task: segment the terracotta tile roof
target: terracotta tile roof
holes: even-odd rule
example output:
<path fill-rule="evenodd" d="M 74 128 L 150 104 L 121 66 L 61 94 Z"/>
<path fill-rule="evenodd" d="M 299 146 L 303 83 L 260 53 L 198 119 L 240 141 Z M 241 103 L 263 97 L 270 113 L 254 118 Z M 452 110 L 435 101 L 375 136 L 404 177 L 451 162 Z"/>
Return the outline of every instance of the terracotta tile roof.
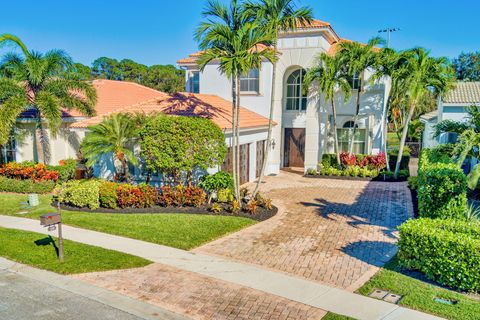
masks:
<path fill-rule="evenodd" d="M 332 25 L 328 22 L 323 21 L 315 19 L 314 19 L 309 23 L 303 23 L 299 21 L 297 24 L 297 28 L 303 29 L 307 29 L 322 28 L 331 26 Z"/>
<path fill-rule="evenodd" d="M 214 95 L 185 93 L 176 93 L 178 94 L 169 95 L 162 97 L 153 101 L 149 101 L 124 108 L 120 108 L 110 113 L 124 112 L 129 113 L 141 112 L 146 114 L 150 114 L 160 112 L 171 115 L 184 116 L 193 116 L 202 117 L 210 119 L 223 129 L 229 129 L 232 127 L 231 106 L 231 102 Z M 251 128 L 268 126 L 268 119 L 243 107 L 240 110 L 240 128 Z M 83 128 L 100 123 L 107 114 L 94 117 L 72 124 L 71 128 Z"/>
<path fill-rule="evenodd" d="M 480 104 L 480 82 L 457 82 L 454 88 L 450 90 L 447 94 L 443 99 L 443 103 L 448 103 L 471 104 Z"/>
<path fill-rule="evenodd" d="M 97 93 L 97 102 L 95 106 L 97 116 L 100 116 L 116 110 L 122 108 L 135 104 L 168 96 L 167 94 L 132 82 L 99 79 L 97 80 L 93 80 L 92 83 Z M 75 110 L 64 111 L 64 117 L 83 117 L 85 116 Z"/>

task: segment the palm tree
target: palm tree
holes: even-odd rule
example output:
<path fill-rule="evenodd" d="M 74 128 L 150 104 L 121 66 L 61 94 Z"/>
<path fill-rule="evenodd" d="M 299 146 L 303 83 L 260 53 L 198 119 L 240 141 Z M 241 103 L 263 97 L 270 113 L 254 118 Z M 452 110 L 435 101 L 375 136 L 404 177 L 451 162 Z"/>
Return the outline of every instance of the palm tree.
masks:
<path fill-rule="evenodd" d="M 365 74 L 368 69 L 374 66 L 377 60 L 375 47 L 383 42 L 382 38 L 376 37 L 369 40 L 367 44 L 363 44 L 358 42 L 348 41 L 344 41 L 340 43 L 339 51 L 337 53 L 346 65 L 347 67 L 348 74 L 352 80 L 358 76 L 358 84 L 355 115 L 353 121 L 353 134 L 350 139 L 349 152 L 352 153 L 353 149 L 353 142 L 357 125 L 358 118 L 360 111 L 361 98 L 365 90 L 365 81 L 366 79 Z M 352 85 L 353 87 L 353 80 Z"/>
<path fill-rule="evenodd" d="M 240 197 L 239 161 L 240 157 L 239 146 L 240 76 L 246 74 L 252 69 L 261 69 L 262 60 L 266 59 L 273 63 L 276 59 L 276 54 L 274 50 L 264 44 L 271 42 L 271 36 L 258 24 L 253 21 L 245 12 L 243 7 L 239 5 L 237 0 L 232 0 L 229 6 L 225 5 L 217 0 L 209 0 L 202 16 L 208 19 L 198 27 L 195 36 L 199 43 L 199 48 L 203 50 L 198 62 L 202 72 L 207 64 L 214 60 L 219 62 L 219 71 L 231 79 L 232 89 L 232 125 L 233 141 L 232 145 L 233 151 L 233 172 L 235 188 L 235 196 L 239 201 Z"/>
<path fill-rule="evenodd" d="M 105 118 L 100 124 L 89 127 L 86 135 L 82 142 L 81 147 L 82 153 L 88 160 L 86 165 L 91 166 L 105 157 L 111 157 L 114 164 L 115 175 L 114 176 L 115 180 L 129 181 L 128 164 L 138 165 L 138 159 L 130 149 L 138 135 L 138 127 L 136 121 L 133 119 L 131 114 L 118 113 Z M 118 170 L 116 162 L 120 163 L 122 170 Z"/>
<path fill-rule="evenodd" d="M 298 25 L 307 25 L 313 20 L 311 8 L 303 7 L 296 9 L 294 0 L 260 0 L 257 2 L 250 1 L 245 4 L 246 14 L 257 20 L 267 32 L 271 34 L 271 40 L 272 48 L 276 51 L 279 33 L 283 30 L 295 30 Z M 260 174 L 254 191 L 253 196 L 257 194 L 264 176 L 271 146 L 273 126 L 273 119 L 275 106 L 276 62 L 273 63 L 271 96 L 269 118 L 269 123 L 267 139 L 267 144 Z"/>
<path fill-rule="evenodd" d="M 338 143 L 337 130 L 336 92 L 342 92 L 344 96 L 344 101 L 349 101 L 351 94 L 351 86 L 341 57 L 337 55 L 331 56 L 326 53 L 320 54 L 318 64 L 307 72 L 305 79 L 305 83 L 319 94 L 323 93 L 325 101 L 329 101 L 331 104 L 333 118 L 334 140 L 334 145 L 338 166 L 341 166 L 340 157 L 340 152 Z"/>
<path fill-rule="evenodd" d="M 0 114 L 3 124 L 0 130 L 0 144 L 4 144 L 8 139 L 19 115 L 29 108 L 35 108 L 37 121 L 35 135 L 38 162 L 48 162 L 45 145 L 48 139 L 45 129 L 45 122 L 54 138 L 62 122 L 62 110 L 76 110 L 87 116 L 95 115 L 96 91 L 90 83 L 83 81 L 71 72 L 73 63 L 70 57 L 64 52 L 60 50 L 51 50 L 44 54 L 34 51 L 29 51 L 20 39 L 10 34 L 2 34 L 0 38 L 0 45 L 12 44 L 21 49 L 22 54 L 12 53 L 6 54 L 0 64 Z"/>
<path fill-rule="evenodd" d="M 409 125 L 416 108 L 425 96 L 433 93 L 436 96 L 444 94 L 449 90 L 453 83 L 454 78 L 454 74 L 446 58 L 434 58 L 429 56 L 429 52 L 423 48 L 415 48 L 404 53 L 407 59 L 399 71 L 398 76 L 402 83 L 401 84 L 405 99 L 410 107 L 409 111 L 404 123 L 397 160 L 395 171 L 395 179 L 398 175 L 402 156 L 408 132 Z"/>

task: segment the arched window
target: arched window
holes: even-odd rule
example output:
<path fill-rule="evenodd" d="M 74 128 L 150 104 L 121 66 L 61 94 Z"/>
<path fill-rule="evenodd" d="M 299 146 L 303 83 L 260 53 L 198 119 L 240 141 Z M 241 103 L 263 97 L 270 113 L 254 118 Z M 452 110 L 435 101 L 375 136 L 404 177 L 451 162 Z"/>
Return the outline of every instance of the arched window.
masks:
<path fill-rule="evenodd" d="M 298 69 L 290 74 L 287 79 L 286 86 L 286 110 L 293 110 L 302 111 L 306 110 L 307 104 L 307 91 L 304 87 L 303 82 L 306 72 L 302 69 Z"/>
<path fill-rule="evenodd" d="M 344 123 L 343 128 L 354 128 L 354 121 L 348 121 Z M 355 125 L 356 128 L 358 128 L 358 125 Z"/>

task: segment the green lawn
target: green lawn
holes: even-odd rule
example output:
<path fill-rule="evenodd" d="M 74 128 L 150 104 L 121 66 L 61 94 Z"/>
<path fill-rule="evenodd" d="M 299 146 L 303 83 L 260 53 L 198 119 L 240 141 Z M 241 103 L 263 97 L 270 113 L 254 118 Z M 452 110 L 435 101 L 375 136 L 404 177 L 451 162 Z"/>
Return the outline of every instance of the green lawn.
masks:
<path fill-rule="evenodd" d="M 0 256 L 21 263 L 63 274 L 71 274 L 120 269 L 136 268 L 150 264 L 151 262 L 142 258 L 114 251 L 70 241 L 64 240 L 64 247 L 65 259 L 61 263 L 57 258 L 55 248 L 51 242 L 53 238 L 49 238 L 44 235 L 36 233 L 10 229 L 0 228 Z"/>
<path fill-rule="evenodd" d="M 363 287 L 358 290 L 362 295 L 367 295 L 375 289 L 383 289 L 403 296 L 399 304 L 409 308 L 437 315 L 448 319 L 469 320 L 480 319 L 480 301 L 468 297 L 454 291 L 441 288 L 413 278 L 401 273 L 401 269 L 398 264 L 398 260 L 394 258 L 369 281 Z M 458 301 L 457 305 L 447 305 L 433 301 L 437 297 L 445 299 Z"/>
<path fill-rule="evenodd" d="M 330 312 L 329 312 L 321 319 L 324 320 L 353 320 L 355 319 L 346 316 L 340 315 Z"/>
<path fill-rule="evenodd" d="M 388 133 L 387 134 L 387 147 L 390 148 L 398 147 L 400 143 L 400 141 L 396 133 L 394 132 L 390 132 Z"/>
<path fill-rule="evenodd" d="M 68 225 L 114 234 L 183 249 L 188 250 L 220 237 L 238 230 L 255 223 L 255 221 L 247 218 L 203 215 L 177 214 L 112 214 L 77 212 L 62 211 L 63 222 Z M 41 203 L 38 207 L 31 209 L 22 209 L 22 204 L 28 197 L 24 195 L 0 193 L 0 214 L 37 219 L 42 214 L 55 211 L 50 205 L 51 196 L 47 195 L 40 196 Z M 28 214 L 17 214 L 22 211 L 28 211 Z"/>

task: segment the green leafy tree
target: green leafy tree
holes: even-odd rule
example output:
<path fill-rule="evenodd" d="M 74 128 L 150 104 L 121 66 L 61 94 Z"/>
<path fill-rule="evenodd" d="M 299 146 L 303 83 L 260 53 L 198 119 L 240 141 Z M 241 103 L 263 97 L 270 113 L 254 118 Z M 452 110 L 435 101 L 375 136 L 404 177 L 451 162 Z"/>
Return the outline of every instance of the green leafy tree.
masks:
<path fill-rule="evenodd" d="M 172 93 L 183 92 L 185 89 L 185 71 L 178 69 L 172 65 L 154 65 L 149 67 L 147 72 L 144 76 L 142 80 L 142 84 L 160 91 L 168 93 Z"/>
<path fill-rule="evenodd" d="M 96 78 L 114 80 L 120 80 L 121 78 L 119 66 L 119 62 L 115 59 L 110 58 L 106 57 L 101 57 L 97 59 L 92 63 L 92 72 L 94 77 Z"/>
<path fill-rule="evenodd" d="M 279 32 L 286 30 L 295 30 L 298 25 L 308 25 L 312 19 L 312 9 L 307 7 L 296 8 L 294 0 L 260 0 L 258 1 L 250 1 L 245 4 L 245 13 L 261 25 L 265 32 L 271 35 L 270 41 L 273 50 L 276 50 L 277 46 Z M 261 170 L 253 195 L 254 197 L 258 192 L 264 176 L 271 148 L 273 125 L 273 119 L 275 107 L 276 75 L 276 60 L 273 61 L 272 82 L 269 118 L 269 125 L 267 137 L 267 144 L 264 159 Z"/>
<path fill-rule="evenodd" d="M 236 199 L 240 200 L 240 168 L 239 164 L 240 154 L 239 142 L 240 76 L 246 74 L 252 69 L 261 69 L 263 58 L 273 63 L 276 59 L 276 52 L 269 47 L 264 48 L 264 43 L 271 43 L 271 34 L 267 33 L 261 25 L 251 19 L 237 0 L 232 0 L 228 6 L 216 0 L 209 0 L 203 14 L 207 21 L 202 22 L 196 31 L 195 37 L 199 42 L 199 47 L 203 51 L 198 61 L 201 71 L 205 68 L 207 64 L 214 60 L 219 62 L 219 71 L 232 81 L 232 106 L 233 162 L 234 191 Z"/>
<path fill-rule="evenodd" d="M 318 95 L 320 100 L 322 93 L 325 101 L 329 101 L 331 105 L 333 118 L 334 142 L 336 156 L 338 166 L 340 166 L 340 152 L 338 143 L 337 128 L 337 117 L 336 94 L 343 93 L 345 102 L 349 100 L 351 95 L 351 87 L 348 75 L 346 71 L 341 57 L 337 55 L 333 57 L 323 52 L 319 57 L 318 63 L 308 71 L 305 80 L 306 84 Z"/>
<path fill-rule="evenodd" d="M 71 71 L 77 74 L 80 79 L 85 80 L 90 80 L 93 78 L 92 75 L 92 69 L 88 66 L 84 65 L 80 63 L 74 63 L 73 67 Z"/>
<path fill-rule="evenodd" d="M 459 56 L 452 61 L 452 66 L 455 70 L 457 79 L 465 81 L 480 81 L 480 51 L 476 51 L 478 52 L 464 53 L 462 52 Z"/>
<path fill-rule="evenodd" d="M 193 117 L 186 117 L 170 116 L 159 114 L 148 119 L 139 132 L 141 152 L 142 156 L 145 160 L 147 169 L 153 172 L 158 172 L 173 176 L 177 183 L 182 172 L 187 172 L 187 181 L 191 182 L 192 173 L 197 169 L 206 170 L 222 163 L 226 154 L 226 146 L 223 132 L 218 126 L 208 119 Z"/>
<path fill-rule="evenodd" d="M 120 80 L 129 81 L 140 83 L 142 83 L 145 76 L 148 71 L 148 67 L 142 64 L 140 64 L 130 59 L 123 59 L 118 63 L 119 74 Z"/>
<path fill-rule="evenodd" d="M 62 110 L 76 110 L 87 116 L 93 116 L 95 112 L 96 92 L 92 85 L 82 80 L 74 73 L 70 72 L 73 65 L 71 58 L 64 52 L 60 50 L 51 50 L 44 54 L 29 50 L 21 40 L 15 36 L 3 33 L 0 37 L 0 45 L 11 44 L 19 48 L 22 53 L 6 53 L 0 65 L 0 118 L 2 122 L 0 129 L 0 144 L 6 143 L 19 115 L 29 108 L 35 108 L 37 120 L 35 134 L 37 156 L 39 163 L 48 162 L 48 152 L 47 148 L 48 134 L 45 127 L 46 123 L 51 134 L 54 138 L 62 122 Z"/>
<path fill-rule="evenodd" d="M 351 129 L 353 133 L 352 137 L 355 136 L 356 124 L 358 120 L 362 95 L 364 94 L 366 85 L 366 71 L 370 68 L 375 66 L 377 62 L 377 52 L 375 51 L 375 47 L 383 42 L 382 38 L 377 37 L 370 39 L 366 45 L 358 42 L 346 41 L 340 43 L 340 48 L 337 54 L 346 66 L 348 74 L 352 80 L 352 86 L 353 84 L 353 78 L 358 76 L 358 83 L 355 114 L 353 121 L 354 121 L 354 125 Z M 350 139 L 349 152 L 353 152 L 353 139 Z"/>
<path fill-rule="evenodd" d="M 409 111 L 404 123 L 397 161 L 395 171 L 395 177 L 398 177 L 403 152 L 408 132 L 408 128 L 416 108 L 424 96 L 432 93 L 436 95 L 441 95 L 447 92 L 452 85 L 454 79 L 452 70 L 449 66 L 446 58 L 434 58 L 429 55 L 429 51 L 422 48 L 416 48 L 406 52 L 406 63 L 402 66 L 399 77 L 401 77 L 402 81 L 403 90 L 405 94 L 405 98 L 409 105 Z"/>
<path fill-rule="evenodd" d="M 84 139 L 82 141 L 81 146 L 82 154 L 87 159 L 87 165 L 92 166 L 103 159 L 103 157 L 111 157 L 114 165 L 115 172 L 114 179 L 122 181 L 129 181 L 129 176 L 128 163 L 134 165 L 138 165 L 139 161 L 132 150 L 133 146 L 138 138 L 138 127 L 131 114 L 118 113 L 105 118 L 100 124 L 89 127 Z M 116 162 L 120 163 L 121 170 L 117 169 Z"/>

